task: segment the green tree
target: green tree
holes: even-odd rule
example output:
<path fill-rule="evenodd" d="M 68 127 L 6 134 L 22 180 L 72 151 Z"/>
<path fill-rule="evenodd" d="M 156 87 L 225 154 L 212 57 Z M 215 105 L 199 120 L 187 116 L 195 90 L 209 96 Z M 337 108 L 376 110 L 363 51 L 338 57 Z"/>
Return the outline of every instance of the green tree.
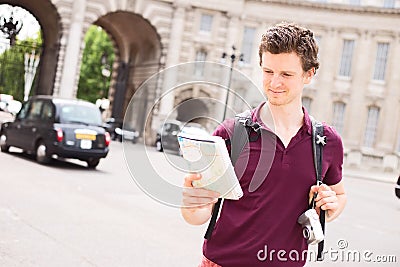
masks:
<path fill-rule="evenodd" d="M 85 36 L 85 47 L 83 52 L 80 75 L 78 87 L 77 98 L 84 99 L 93 102 L 100 98 L 107 98 L 110 84 L 110 78 L 102 74 L 103 69 L 108 69 L 110 72 L 114 59 L 114 50 L 112 42 L 107 33 L 100 27 L 92 25 L 88 30 Z"/>
<path fill-rule="evenodd" d="M 24 40 L 17 40 L 14 46 L 9 47 L 3 51 L 0 51 L 0 93 L 8 94 L 13 95 L 14 99 L 22 101 L 24 96 L 24 86 L 25 82 L 24 78 L 25 68 L 25 54 L 29 54 L 34 53 L 39 56 L 41 52 L 42 46 L 42 42 L 41 31 L 39 31 L 36 38 L 28 38 Z"/>

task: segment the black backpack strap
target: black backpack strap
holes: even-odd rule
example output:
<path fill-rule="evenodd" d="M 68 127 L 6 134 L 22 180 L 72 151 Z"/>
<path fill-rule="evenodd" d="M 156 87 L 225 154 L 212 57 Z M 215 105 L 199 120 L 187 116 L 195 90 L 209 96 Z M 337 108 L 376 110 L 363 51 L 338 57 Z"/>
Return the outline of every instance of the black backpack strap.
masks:
<path fill-rule="evenodd" d="M 231 149 L 230 156 L 233 167 L 234 166 L 241 153 L 248 142 L 252 142 L 257 140 L 260 134 L 260 125 L 253 122 L 252 117 L 251 110 L 247 110 L 235 116 L 233 133 L 230 141 Z M 214 205 L 210 221 L 204 237 L 206 240 L 210 239 L 212 233 L 216 223 L 217 218 L 219 214 L 223 200 L 220 197 Z M 253 137 L 251 136 L 252 128 L 258 134 Z M 226 140 L 227 144 L 229 142 Z"/>
<path fill-rule="evenodd" d="M 204 238 L 208 240 L 210 238 L 215 226 L 220 210 L 222 202 L 222 198 L 218 198 L 218 200 L 214 205 L 208 227 L 207 228 Z"/>
<path fill-rule="evenodd" d="M 326 136 L 324 136 L 324 130 L 322 122 L 316 121 L 311 115 L 310 117 L 312 124 L 312 135 L 313 141 L 312 143 L 313 147 L 314 163 L 316 172 L 317 180 L 318 185 L 322 184 L 322 173 L 323 147 L 326 143 Z M 323 258 L 322 254 L 324 245 L 324 240 L 318 243 L 318 249 L 317 260 L 322 262 Z M 319 216 L 322 229 L 325 235 L 325 211 L 321 209 L 320 212 L 320 216 Z M 315 202 L 314 197 L 311 204 L 315 208 Z"/>
<path fill-rule="evenodd" d="M 246 110 L 246 111 L 235 116 L 234 127 L 231 143 L 231 154 L 230 152 L 231 160 L 231 161 L 234 166 L 236 162 L 239 157 L 239 156 L 243 149 L 245 147 L 249 140 L 250 128 L 245 126 L 250 123 L 248 121 L 252 121 L 251 112 L 250 110 Z"/>

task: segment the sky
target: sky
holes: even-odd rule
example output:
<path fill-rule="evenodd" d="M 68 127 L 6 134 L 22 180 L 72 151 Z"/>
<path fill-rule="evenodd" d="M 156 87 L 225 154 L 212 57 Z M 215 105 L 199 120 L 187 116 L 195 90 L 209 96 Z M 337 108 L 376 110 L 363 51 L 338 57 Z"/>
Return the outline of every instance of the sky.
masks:
<path fill-rule="evenodd" d="M 18 39 L 22 40 L 27 38 L 30 37 L 35 37 L 35 36 L 40 29 L 40 25 L 39 24 L 33 15 L 24 9 L 19 7 L 14 7 L 13 9 L 11 5 L 1 4 L 0 6 L 0 10 L 1 24 L 3 24 L 3 19 L 5 18 L 8 20 L 12 11 L 13 11 L 13 13 L 14 21 L 18 20 L 22 20 L 23 22 L 23 26 L 21 30 L 18 35 Z M 0 32 L 2 39 L 4 38 L 4 35 Z"/>

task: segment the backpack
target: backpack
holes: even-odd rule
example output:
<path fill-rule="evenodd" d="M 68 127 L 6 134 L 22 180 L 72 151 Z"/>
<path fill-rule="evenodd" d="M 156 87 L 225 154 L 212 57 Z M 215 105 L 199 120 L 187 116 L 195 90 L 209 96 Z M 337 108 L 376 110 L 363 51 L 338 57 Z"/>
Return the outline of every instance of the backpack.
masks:
<path fill-rule="evenodd" d="M 234 166 L 247 142 L 256 142 L 261 134 L 261 127 L 257 122 L 253 122 L 252 117 L 251 110 L 247 110 L 235 116 L 233 133 L 230 141 L 228 138 L 225 142 L 231 145 L 231 151 L 230 153 L 232 165 Z M 311 116 L 310 117 L 312 124 L 312 139 L 314 140 L 312 143 L 314 162 L 316 174 L 317 185 L 322 184 L 322 165 L 323 147 L 326 143 L 326 139 L 323 133 L 324 131 L 322 123 L 316 120 Z M 215 204 L 212 213 L 209 224 L 204 237 L 206 240 L 210 239 L 213 230 L 222 205 L 222 200 L 220 197 Z M 322 251 L 323 253 L 324 240 L 318 243 L 318 251 L 317 260 L 319 261 L 323 260 Z M 320 221 L 324 235 L 325 233 L 325 211 L 321 209 L 320 212 Z M 311 208 L 314 204 L 315 195 L 309 205 Z M 257 134 L 252 134 L 252 132 L 256 132 Z"/>

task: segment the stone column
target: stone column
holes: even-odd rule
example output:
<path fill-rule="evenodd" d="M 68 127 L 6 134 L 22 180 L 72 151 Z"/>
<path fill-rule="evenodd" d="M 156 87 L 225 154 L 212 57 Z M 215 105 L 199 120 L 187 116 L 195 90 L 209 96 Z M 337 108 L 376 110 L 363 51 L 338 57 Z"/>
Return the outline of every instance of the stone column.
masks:
<path fill-rule="evenodd" d="M 371 62 L 374 62 L 374 53 L 371 53 L 373 50 L 371 38 L 371 34 L 368 32 L 364 32 L 356 42 L 355 54 L 353 60 L 353 66 L 351 90 L 350 102 L 346 105 L 346 115 L 347 119 L 346 124 L 346 135 L 347 145 L 350 150 L 347 159 L 347 164 L 350 166 L 360 167 L 362 159 L 362 154 L 361 149 L 365 131 L 365 126 L 367 118 L 367 109 L 365 105 L 365 97 L 368 87 L 368 83 L 371 79 L 370 75 L 374 66 Z"/>
<path fill-rule="evenodd" d="M 399 124 L 398 124 L 400 117 L 400 105 L 399 107 L 400 92 L 398 87 L 400 84 L 400 74 L 396 71 L 387 72 L 386 84 L 383 102 L 383 108 L 380 115 L 380 121 L 378 127 L 378 132 L 377 149 L 384 152 L 383 166 L 385 171 L 392 171 L 398 168 L 399 159 L 395 152 L 398 144 Z M 400 62 L 396 59 L 400 58 L 400 37 L 397 37 L 391 44 L 389 54 L 389 58 L 387 70 L 397 70 L 400 69 Z"/>
<path fill-rule="evenodd" d="M 79 56 L 81 52 L 81 47 L 83 35 L 83 26 L 86 8 L 86 0 L 77 0 L 73 2 L 71 18 L 71 23 L 69 28 L 68 35 L 65 57 L 62 68 L 62 73 L 59 94 L 60 97 L 70 98 L 74 98 L 76 93 L 77 81 L 79 69 Z"/>
<path fill-rule="evenodd" d="M 180 57 L 182 38 L 184 30 L 185 20 L 186 6 L 184 2 L 179 2 L 175 4 L 175 8 L 173 17 L 171 25 L 171 29 L 169 41 L 168 48 L 166 63 L 166 67 L 170 67 L 180 63 Z M 164 77 L 162 89 L 162 98 L 160 103 L 159 118 L 161 120 L 170 115 L 170 113 L 173 109 L 174 103 L 174 93 L 170 91 L 176 83 L 178 73 L 173 71 L 167 70 Z"/>
<path fill-rule="evenodd" d="M 400 74 L 396 71 L 387 71 L 386 75 L 386 80 L 384 104 L 382 105 L 385 109 L 381 110 L 380 121 L 380 129 L 384 129 L 382 127 L 388 126 L 392 129 L 383 130 L 379 130 L 380 134 L 377 141 L 377 148 L 384 150 L 386 152 L 393 151 L 393 145 L 397 143 L 397 130 L 399 126 L 395 123 L 399 121 L 400 110 L 399 105 L 400 93 L 399 89 L 400 81 Z M 391 43 L 389 54 L 389 59 L 388 63 L 387 70 L 400 70 L 400 62 L 396 59 L 400 58 L 400 48 L 399 41 L 398 39 Z"/>
<path fill-rule="evenodd" d="M 237 48 L 239 45 L 239 43 L 237 42 L 241 41 L 237 39 L 240 27 L 239 26 L 239 18 L 240 14 L 232 13 L 228 13 L 229 23 L 227 32 L 227 36 L 225 48 L 225 52 L 230 53 L 232 49 L 232 45 L 235 45 Z"/>
<path fill-rule="evenodd" d="M 348 114 L 347 127 L 351 127 L 346 132 L 348 139 L 351 143 L 352 146 L 360 147 L 364 138 L 365 127 L 365 123 L 367 119 L 367 109 L 365 105 L 365 97 L 368 87 L 368 83 L 371 79 L 371 69 L 375 66 L 370 62 L 374 62 L 374 53 L 371 53 L 373 50 L 370 33 L 363 33 L 357 42 L 353 61 L 353 69 L 350 102 L 346 107 L 346 113 Z"/>
<path fill-rule="evenodd" d="M 332 92 L 337 91 L 335 80 L 338 74 L 337 67 L 337 62 L 336 58 L 340 57 L 340 50 L 337 49 L 341 46 L 342 41 L 338 33 L 337 29 L 331 28 L 326 30 L 327 34 L 323 36 L 321 40 L 322 44 L 319 52 L 320 62 L 320 69 L 316 70 L 316 75 L 310 85 L 310 87 L 316 90 L 316 95 L 311 106 L 311 115 L 315 116 L 318 119 L 323 121 L 328 120 L 332 117 Z"/>

